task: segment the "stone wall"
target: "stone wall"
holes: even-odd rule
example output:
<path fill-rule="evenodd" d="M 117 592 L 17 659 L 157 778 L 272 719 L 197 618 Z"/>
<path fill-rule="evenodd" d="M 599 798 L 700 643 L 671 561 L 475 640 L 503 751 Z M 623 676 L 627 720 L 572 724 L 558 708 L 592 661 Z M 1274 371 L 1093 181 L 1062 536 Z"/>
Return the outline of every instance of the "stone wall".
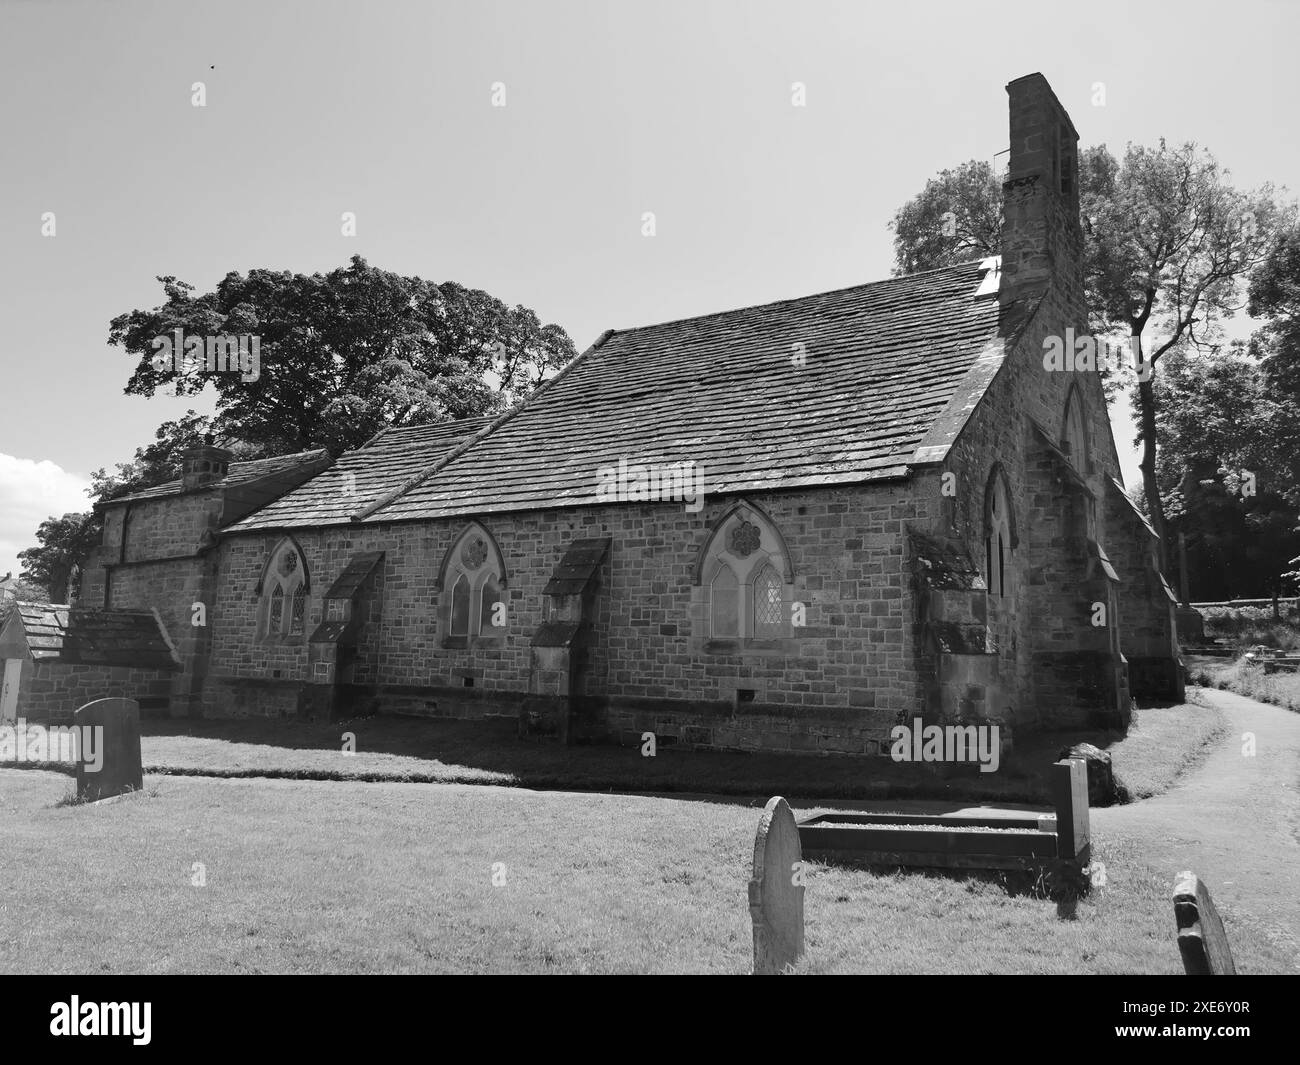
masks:
<path fill-rule="evenodd" d="M 17 714 L 32 723 L 49 724 L 71 724 L 73 711 L 94 700 L 115 697 L 135 699 L 140 702 L 142 711 L 166 710 L 171 690 L 172 679 L 170 674 L 157 671 L 86 665 L 65 665 L 56 663 L 27 661 L 21 675 Z"/>
<path fill-rule="evenodd" d="M 1155 538 L 1113 486 L 1105 497 L 1104 511 L 1107 527 L 1125 531 L 1110 538 L 1108 552 L 1120 579 L 1120 640 L 1122 650 L 1129 664 L 1130 684 L 1134 698 L 1174 701 L 1182 701 L 1185 693 L 1177 639 L 1176 604 L 1157 574 L 1154 552 Z"/>
<path fill-rule="evenodd" d="M 807 605 L 807 623 L 776 649 L 751 647 L 703 651 L 693 630 L 694 573 L 712 527 L 737 501 L 716 498 L 694 515 L 677 504 L 631 505 L 509 515 L 481 520 L 500 548 L 506 570 L 507 634 L 503 642 L 470 648 L 443 647 L 439 630 L 438 572 L 466 522 L 409 523 L 306 531 L 295 535 L 311 578 L 306 634 L 321 620 L 321 593 L 359 551 L 387 552 L 375 579 L 383 608 L 360 633 L 350 682 L 385 711 L 465 716 L 512 712 L 528 686 L 530 639 L 542 621 L 542 590 L 568 545 L 576 539 L 609 536 L 613 544 L 598 576 L 595 622 L 582 692 L 586 697 L 588 734 L 623 739 L 644 731 L 683 732 L 687 719 L 707 719 L 687 742 L 717 746 L 798 748 L 792 734 L 822 728 L 824 747 L 874 753 L 897 718 L 919 706 L 920 690 L 904 564 L 905 525 L 934 523 L 938 497 L 917 501 L 902 484 L 760 495 L 748 499 L 769 517 L 785 540 L 794 577 L 794 598 Z M 210 714 L 294 712 L 295 687 L 308 682 L 305 641 L 259 642 L 257 580 L 280 535 L 229 535 L 218 548 L 222 578 L 210 620 L 215 638 L 205 709 Z"/>
<path fill-rule="evenodd" d="M 106 509 L 100 560 L 109 564 L 156 560 L 194 553 L 204 532 L 215 527 L 221 513 L 222 503 L 219 489 L 208 489 L 156 499 L 120 504 Z"/>
<path fill-rule="evenodd" d="M 982 572 L 985 567 L 986 491 L 995 462 L 1003 468 L 1013 513 L 1013 550 L 1007 570 L 1007 597 L 989 595 L 987 625 L 997 652 L 996 686 L 999 693 L 1012 692 L 1011 720 L 1032 727 L 1063 727 L 1088 720 L 1090 702 L 1109 712 L 1117 694 L 1120 634 L 1127 615 L 1096 560 L 1089 556 L 1089 538 L 1105 549 L 1132 541 L 1134 530 L 1103 509 L 1108 478 L 1121 475 L 1100 378 L 1094 370 L 1049 370 L 1044 367 L 1045 340 L 1086 336 L 1087 328 L 1077 207 L 1076 141 L 1069 120 L 1040 75 L 1011 84 L 1011 174 L 1004 190 L 1006 203 L 1000 300 L 1004 361 L 943 462 L 942 472 L 955 474 L 956 496 L 945 502 L 943 531 L 960 542 Z M 1066 469 L 1035 433 L 1035 423 L 1054 444 L 1062 439 L 1067 401 L 1073 389 L 1082 405 L 1088 446 Z M 1147 579 L 1134 585 L 1122 574 L 1121 603 L 1127 595 L 1147 597 Z M 1151 639 L 1156 640 L 1160 613 L 1143 607 L 1136 617 L 1141 628 L 1149 614 Z M 1093 626 L 1093 602 L 1107 603 L 1106 625 Z M 1088 487 L 1071 483 L 1071 464 Z"/>

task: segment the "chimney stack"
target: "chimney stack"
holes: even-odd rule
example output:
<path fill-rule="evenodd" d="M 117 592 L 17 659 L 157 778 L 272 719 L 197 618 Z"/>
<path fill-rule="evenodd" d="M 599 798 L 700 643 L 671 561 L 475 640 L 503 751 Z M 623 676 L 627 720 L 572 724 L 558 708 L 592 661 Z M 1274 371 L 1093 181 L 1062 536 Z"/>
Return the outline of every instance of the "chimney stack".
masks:
<path fill-rule="evenodd" d="M 204 443 L 188 449 L 182 453 L 183 469 L 183 486 L 185 490 L 193 490 L 220 480 L 226 476 L 233 452 L 213 445 L 213 438 L 210 434 L 204 437 Z"/>
<path fill-rule="evenodd" d="M 1041 294 L 1054 285 L 1059 295 L 1074 308 L 1074 317 L 1083 316 L 1082 233 L 1079 218 L 1078 136 L 1069 117 L 1040 72 L 1017 79 L 1008 84 L 1010 120 L 1010 154 L 1008 175 L 1004 187 L 1001 296 L 1005 302 L 1026 295 Z"/>

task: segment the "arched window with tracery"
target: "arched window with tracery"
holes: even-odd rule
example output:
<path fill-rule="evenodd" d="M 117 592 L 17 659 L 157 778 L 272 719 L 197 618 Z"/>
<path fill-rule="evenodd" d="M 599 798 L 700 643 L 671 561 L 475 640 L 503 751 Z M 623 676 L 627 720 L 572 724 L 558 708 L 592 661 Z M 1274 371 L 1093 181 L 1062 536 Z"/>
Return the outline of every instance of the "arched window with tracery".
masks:
<path fill-rule="evenodd" d="M 446 646 L 468 646 L 472 643 L 504 639 L 508 626 L 505 591 L 506 577 L 499 549 L 490 533 L 479 522 L 472 522 L 453 543 L 444 560 L 440 584 L 439 616 Z"/>
<path fill-rule="evenodd" d="M 734 509 L 714 530 L 704 550 L 699 571 L 699 585 L 703 594 L 702 615 L 708 639 L 758 641 L 782 639 L 790 635 L 790 618 L 793 599 L 793 578 L 784 543 L 778 531 L 768 518 L 751 505 L 741 505 Z"/>
<path fill-rule="evenodd" d="M 300 636 L 305 633 L 309 580 L 307 569 L 300 547 L 290 538 L 285 538 L 272 551 L 264 568 L 260 585 L 260 611 L 259 628 L 263 639 L 275 639 L 292 636 Z"/>
<path fill-rule="evenodd" d="M 753 583 L 753 589 L 754 635 L 758 638 L 779 638 L 783 633 L 785 609 L 782 583 L 776 571 L 769 562 L 759 572 Z"/>

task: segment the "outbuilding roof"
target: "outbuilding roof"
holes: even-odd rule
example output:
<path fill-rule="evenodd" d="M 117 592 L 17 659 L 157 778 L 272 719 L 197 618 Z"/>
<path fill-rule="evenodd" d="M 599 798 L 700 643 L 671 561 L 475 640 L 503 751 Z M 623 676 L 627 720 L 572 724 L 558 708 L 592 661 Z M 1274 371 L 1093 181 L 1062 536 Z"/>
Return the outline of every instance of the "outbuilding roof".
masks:
<path fill-rule="evenodd" d="M 14 612 L 33 659 L 37 661 L 56 661 L 66 664 L 95 665 L 171 670 L 181 667 L 157 615 L 149 611 L 108 610 L 23 602 L 16 604 Z"/>
<path fill-rule="evenodd" d="M 204 483 L 197 491 L 207 491 L 219 488 L 231 489 L 244 484 L 291 470 L 301 465 L 322 460 L 328 457 L 328 452 L 322 449 L 231 463 L 225 477 Z M 99 507 L 109 507 L 124 503 L 163 498 L 186 492 L 182 479 L 177 479 L 128 495 L 119 497 L 100 503 Z"/>

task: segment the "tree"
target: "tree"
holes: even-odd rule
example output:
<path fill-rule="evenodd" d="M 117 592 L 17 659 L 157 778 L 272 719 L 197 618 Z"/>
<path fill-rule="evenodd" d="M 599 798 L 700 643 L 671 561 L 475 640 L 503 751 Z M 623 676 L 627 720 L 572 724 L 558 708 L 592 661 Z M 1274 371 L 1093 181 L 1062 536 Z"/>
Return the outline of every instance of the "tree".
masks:
<path fill-rule="evenodd" d="M 1259 359 L 1270 389 L 1274 395 L 1300 409 L 1300 227 L 1294 227 L 1283 232 L 1252 278 L 1248 293 L 1248 312 L 1252 317 L 1264 319 L 1266 324 L 1251 337 L 1251 353 Z M 1300 460 L 1300 421 L 1289 420 L 1277 426 L 1278 451 L 1282 455 Z"/>
<path fill-rule="evenodd" d="M 109 475 L 103 467 L 91 474 L 91 485 L 88 494 L 98 502 L 104 502 L 138 492 L 180 478 L 183 471 L 183 454 L 187 449 L 201 444 L 212 435 L 213 419 L 189 410 L 182 418 L 164 423 L 156 430 L 154 443 L 137 449 L 132 462 L 116 464 L 117 473 Z M 217 438 L 216 442 L 233 452 L 234 461 L 244 461 L 268 456 L 266 449 L 243 441 Z"/>
<path fill-rule="evenodd" d="M 90 496 L 102 503 L 181 477 L 181 454 L 211 434 L 242 461 L 322 447 L 334 454 L 360 446 L 385 427 L 426 423 L 497 412 L 527 396 L 553 370 L 574 357 L 573 343 L 561 327 L 542 324 L 535 312 L 452 282 L 438 284 L 377 269 L 356 255 L 347 267 L 311 276 L 264 270 L 228 274 L 213 292 L 196 295 L 193 287 L 170 276 L 160 277 L 166 300 L 153 310 L 132 310 L 111 320 L 109 340 L 136 359 L 125 393 L 148 396 L 168 386 L 178 395 L 193 395 L 212 384 L 218 396 L 213 418 L 190 412 L 159 427 L 154 443 L 137 449 L 133 461 L 93 472 Z M 61 599 L 74 567 L 81 565 L 101 535 L 102 518 L 94 511 L 47 519 L 36 533 L 41 544 L 20 554 L 32 577 Z M 225 337 L 246 339 L 236 351 L 207 341 Z M 175 330 L 186 340 L 198 339 L 199 351 L 175 343 Z"/>
<path fill-rule="evenodd" d="M 1215 599 L 1266 594 L 1275 598 L 1285 590 L 1284 569 L 1300 547 L 1295 500 L 1300 492 L 1300 457 L 1292 454 L 1288 462 L 1276 462 L 1278 428 L 1298 421 L 1295 404 L 1273 393 L 1263 367 L 1240 342 L 1227 351 L 1201 354 L 1187 347 L 1170 350 L 1154 387 L 1162 416 L 1157 429 L 1161 454 L 1160 491 L 1170 529 L 1185 537 L 1191 582 L 1200 598 Z"/>
<path fill-rule="evenodd" d="M 202 442 L 211 429 L 211 419 L 189 410 L 181 419 L 164 423 L 155 433 L 155 443 L 136 449 L 134 461 L 117 464 L 117 472 L 110 475 L 102 468 L 93 472 L 88 493 L 96 502 L 106 502 L 178 479 L 182 476 L 182 452 Z M 69 579 L 75 577 L 102 536 L 102 513 L 95 510 L 48 518 L 37 531 L 38 546 L 18 554 L 26 565 L 23 576 L 47 588 L 50 599 L 61 600 L 67 591 Z M 261 457 L 257 448 L 239 441 L 221 441 L 235 453 L 236 460 Z"/>
<path fill-rule="evenodd" d="M 1288 213 L 1276 203 L 1271 185 L 1243 193 L 1229 184 L 1229 175 L 1209 153 L 1190 142 L 1171 150 L 1162 139 L 1157 150 L 1130 144 L 1121 165 L 1105 169 L 1081 205 L 1086 237 L 1085 267 L 1094 332 L 1126 332 L 1136 367 L 1136 400 L 1143 451 L 1140 467 L 1164 569 L 1168 569 L 1166 520 L 1157 477 L 1158 414 L 1153 373 L 1162 357 L 1181 343 L 1204 349 L 1217 341 L 1220 322 L 1242 309 L 1241 293 L 1249 273 L 1262 263 Z"/>
<path fill-rule="evenodd" d="M 1256 356 L 1273 401 L 1284 409 L 1284 416 L 1276 419 L 1269 435 L 1271 451 L 1260 460 L 1262 468 L 1283 473 L 1288 477 L 1291 487 L 1286 496 L 1294 514 L 1300 507 L 1300 228 L 1293 227 L 1283 232 L 1252 278 L 1249 290 L 1248 312 L 1253 317 L 1266 319 L 1266 324 L 1251 337 L 1251 353 Z M 1290 558 L 1287 569 L 1281 575 L 1283 581 L 1300 586 L 1300 556 Z"/>
<path fill-rule="evenodd" d="M 51 602 L 63 602 L 72 580 L 74 593 L 77 585 L 73 579 L 79 568 L 99 541 L 99 526 L 90 513 L 68 513 L 59 518 L 51 517 L 42 523 L 36 534 L 39 546 L 26 549 L 17 555 L 23 566 L 20 578 L 45 588 Z"/>
<path fill-rule="evenodd" d="M 969 261 L 977 257 L 998 255 L 1001 247 L 1002 197 L 1001 180 L 990 163 L 972 160 L 931 178 L 919 194 L 896 211 L 890 227 L 894 232 L 895 267 L 893 273 L 898 276 Z"/>
<path fill-rule="evenodd" d="M 211 384 L 218 395 L 212 431 L 270 456 L 324 446 L 334 454 L 360 446 L 383 428 L 494 413 L 525 396 L 550 372 L 574 356 L 573 343 L 559 326 L 542 324 L 534 312 L 521 306 L 511 308 L 486 293 L 451 283 L 438 284 L 373 268 L 356 255 L 348 267 L 310 276 L 265 270 L 227 274 L 214 291 L 196 295 L 193 287 L 170 276 L 160 277 L 166 299 L 162 306 L 120 314 L 110 324 L 109 342 L 122 347 L 137 361 L 125 392 L 148 396 L 168 386 L 178 395 L 196 394 Z M 180 330 L 185 340 L 245 336 L 244 355 L 234 371 L 222 367 L 218 352 L 206 359 L 207 343 L 188 360 L 160 345 Z"/>
<path fill-rule="evenodd" d="M 1152 378 L 1160 358 L 1179 344 L 1212 345 L 1220 321 L 1238 311 L 1243 281 L 1265 258 L 1279 228 L 1294 222 L 1294 207 L 1279 207 L 1270 185 L 1246 194 L 1235 189 L 1211 154 L 1190 143 L 1172 149 L 1162 140 L 1156 150 L 1130 144 L 1121 163 L 1102 146 L 1087 149 L 1080 157 L 1080 205 L 1085 238 L 1085 279 L 1091 331 L 1100 336 L 1123 334 L 1144 370 L 1137 376 L 1135 404 L 1143 450 L 1141 468 L 1152 524 L 1159 537 L 1161 569 L 1168 570 L 1166 519 L 1157 481 L 1157 403 Z M 942 208 L 964 218 L 987 219 L 995 202 L 1001 212 L 1001 193 L 986 182 L 958 181 L 947 171 L 895 215 L 896 272 L 904 273 L 970 257 L 973 246 L 983 250 L 988 231 L 973 244 L 960 234 L 945 236 L 938 222 Z"/>

